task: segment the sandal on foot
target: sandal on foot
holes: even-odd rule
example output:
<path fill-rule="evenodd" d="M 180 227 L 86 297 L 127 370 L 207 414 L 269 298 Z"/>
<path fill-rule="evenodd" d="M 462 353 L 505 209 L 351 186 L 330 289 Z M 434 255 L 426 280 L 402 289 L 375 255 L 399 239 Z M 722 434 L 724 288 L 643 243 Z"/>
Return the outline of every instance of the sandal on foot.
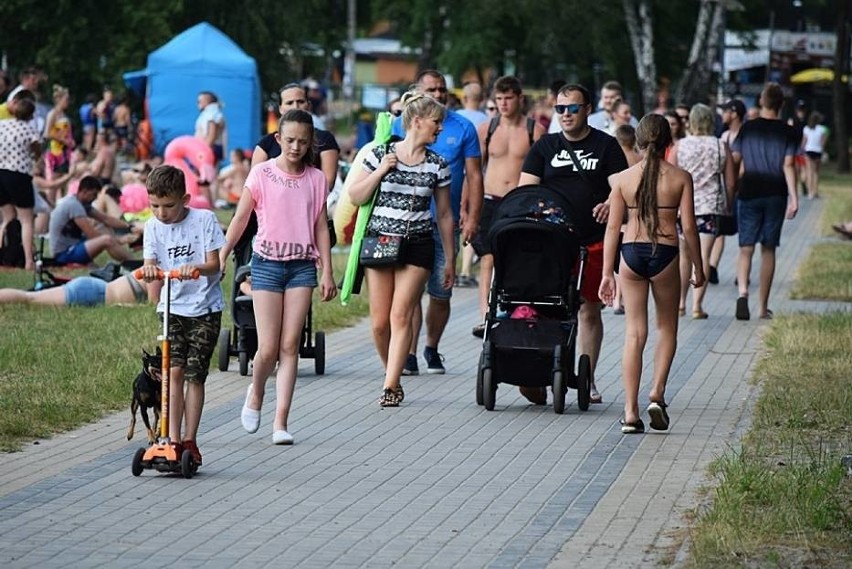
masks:
<path fill-rule="evenodd" d="M 619 421 L 621 425 L 621 430 L 623 434 L 641 434 L 645 432 L 645 428 L 644 424 L 641 419 L 637 419 L 635 422 L 627 423 L 623 419 Z"/>
<path fill-rule="evenodd" d="M 765 313 L 760 316 L 760 319 L 766 320 L 770 320 L 773 319 L 773 313 L 771 310 L 767 309 Z"/>
<path fill-rule="evenodd" d="M 748 303 L 748 297 L 739 297 L 736 303 L 736 307 L 735 316 L 737 320 L 750 320 L 750 313 Z"/>
<path fill-rule="evenodd" d="M 602 397 L 595 386 L 591 386 L 589 397 L 589 402 L 592 404 L 602 404 Z"/>
<path fill-rule="evenodd" d="M 664 402 L 658 402 L 652 401 L 647 408 L 647 411 L 650 418 L 650 427 L 655 430 L 664 431 L 668 430 L 670 422 L 669 416 L 666 411 L 667 404 Z"/>
<path fill-rule="evenodd" d="M 405 395 L 402 387 L 400 383 L 396 388 L 393 389 L 394 393 L 398 399 L 399 403 L 403 402 Z"/>
<path fill-rule="evenodd" d="M 708 317 L 708 313 L 707 313 L 702 310 L 694 310 L 692 313 L 692 319 L 695 320 L 700 320 L 707 319 Z"/>
<path fill-rule="evenodd" d="M 380 407 L 399 407 L 400 400 L 397 394 L 394 389 L 390 388 L 385 388 L 381 397 L 379 400 Z"/>

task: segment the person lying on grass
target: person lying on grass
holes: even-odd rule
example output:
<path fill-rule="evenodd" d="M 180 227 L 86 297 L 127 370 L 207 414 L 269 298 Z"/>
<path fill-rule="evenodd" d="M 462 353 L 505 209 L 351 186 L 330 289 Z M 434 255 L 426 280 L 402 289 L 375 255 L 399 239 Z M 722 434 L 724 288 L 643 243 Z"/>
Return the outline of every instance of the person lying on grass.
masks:
<path fill-rule="evenodd" d="M 98 278 L 87 276 L 78 277 L 61 286 L 34 291 L 27 291 L 16 289 L 0 289 L 0 304 L 10 303 L 67 306 L 93 306 L 144 303 L 149 301 L 157 302 L 159 294 L 158 283 L 148 284 L 135 278 L 130 273 L 123 277 L 107 282 Z"/>

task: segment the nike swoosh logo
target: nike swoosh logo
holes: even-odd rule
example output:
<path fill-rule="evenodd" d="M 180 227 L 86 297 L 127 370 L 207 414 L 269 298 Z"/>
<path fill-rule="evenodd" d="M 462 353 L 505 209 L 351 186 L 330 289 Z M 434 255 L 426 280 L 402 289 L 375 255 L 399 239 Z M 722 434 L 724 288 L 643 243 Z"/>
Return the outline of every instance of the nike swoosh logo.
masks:
<path fill-rule="evenodd" d="M 558 168 L 566 166 L 574 166 L 574 162 L 571 158 L 567 151 L 563 150 L 558 153 L 559 154 L 554 155 L 551 161 L 551 167 Z M 585 153 L 579 151 L 576 155 L 577 159 L 585 169 L 589 169 L 586 165 L 581 162 L 588 159 L 592 156 L 592 152 L 590 151 Z M 576 167 L 574 169 L 576 172 Z"/>
<path fill-rule="evenodd" d="M 551 161 L 551 167 L 558 168 L 566 166 L 573 166 L 573 162 L 570 158 L 568 159 L 561 159 L 557 156 L 554 156 Z"/>

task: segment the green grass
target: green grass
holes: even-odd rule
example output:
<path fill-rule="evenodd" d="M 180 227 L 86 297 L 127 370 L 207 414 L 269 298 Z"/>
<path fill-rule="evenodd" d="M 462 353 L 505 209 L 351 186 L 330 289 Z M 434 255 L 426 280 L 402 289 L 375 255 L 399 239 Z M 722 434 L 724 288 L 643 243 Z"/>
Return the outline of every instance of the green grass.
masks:
<path fill-rule="evenodd" d="M 852 242 L 839 242 L 837 243 L 819 243 L 813 247 L 807 260 L 799 267 L 797 281 L 791 292 L 791 297 L 797 299 L 817 299 L 850 302 L 852 297 Z"/>
<path fill-rule="evenodd" d="M 730 451 L 714 463 L 710 471 L 716 483 L 710 495 L 710 506 L 698 512 L 697 520 L 690 530 L 693 544 L 687 566 L 696 568 L 759 567 L 852 567 L 852 479 L 840 461 L 852 451 L 852 312 L 838 312 L 821 315 L 801 314 L 776 317 L 764 339 L 766 351 L 755 369 L 754 380 L 761 384 L 761 393 L 754 407 L 751 427 L 738 448 Z M 852 302 L 852 243 L 837 242 L 814 246 L 799 275 L 795 290 L 796 298 L 826 298 Z M 829 176 L 822 190 L 830 200 L 821 226 L 831 232 L 830 224 L 852 219 L 852 176 Z"/>
<path fill-rule="evenodd" d="M 852 297 L 852 242 L 833 238 L 837 235 L 830 226 L 852 220 L 852 177 L 838 175 L 829 171 L 823 178 L 821 185 L 821 194 L 827 202 L 820 224 L 822 234 L 831 238 L 832 242 L 820 243 L 813 247 L 808 258 L 799 269 L 797 281 L 790 296 L 797 299 L 808 298 L 850 302 Z"/>
<path fill-rule="evenodd" d="M 128 407 L 131 394 L 131 382 L 139 371 L 141 350 L 153 351 L 160 328 L 153 306 L 104 306 L 92 308 L 15 305 L 0 305 L 0 329 L 4 330 L 0 347 L 0 451 L 17 451 L 25 442 L 81 426 L 110 412 Z M 337 299 L 328 303 L 314 302 L 314 329 L 328 332 L 351 325 L 366 315 L 368 309 L 367 296 L 354 295 L 348 307 L 342 307 Z M 2 270 L 0 274 L 0 288 L 30 288 L 33 282 L 31 274 L 18 270 Z M 334 260 L 336 280 L 342 278 L 345 254 L 335 253 Z M 222 281 L 225 298 L 230 299 L 233 271 Z M 226 311 L 222 326 L 232 327 L 230 316 Z M 210 368 L 215 369 L 217 358 L 214 353 Z M 63 274 L 87 274 L 86 270 Z"/>

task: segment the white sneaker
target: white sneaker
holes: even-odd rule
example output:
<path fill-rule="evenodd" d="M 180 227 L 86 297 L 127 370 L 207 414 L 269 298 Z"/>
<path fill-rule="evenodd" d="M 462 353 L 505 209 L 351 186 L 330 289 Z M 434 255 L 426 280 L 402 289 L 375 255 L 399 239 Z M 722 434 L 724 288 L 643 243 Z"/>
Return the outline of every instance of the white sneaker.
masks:
<path fill-rule="evenodd" d="M 294 439 L 291 434 L 284 430 L 274 430 L 272 437 L 273 444 L 278 445 L 291 445 L 294 443 Z"/>
<path fill-rule="evenodd" d="M 248 403 L 252 393 L 252 385 L 250 384 L 248 388 L 245 402 L 241 412 L 241 420 L 243 428 L 249 433 L 255 433 L 259 429 L 260 423 L 260 410 L 256 410 L 248 408 Z"/>

